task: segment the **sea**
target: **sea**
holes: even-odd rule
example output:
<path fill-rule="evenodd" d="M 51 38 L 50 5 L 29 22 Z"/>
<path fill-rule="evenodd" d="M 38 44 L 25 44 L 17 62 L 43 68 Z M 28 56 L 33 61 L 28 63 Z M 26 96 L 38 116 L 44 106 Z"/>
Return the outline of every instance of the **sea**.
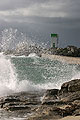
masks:
<path fill-rule="evenodd" d="M 56 59 L 50 60 L 52 59 L 43 58 L 38 56 L 34 53 L 32 53 L 27 56 L 22 56 L 6 55 L 5 56 L 3 52 L 0 52 L 0 97 L 2 97 L 13 94 L 14 93 L 25 91 L 40 91 L 48 89 L 52 89 L 57 88 L 55 89 L 60 89 L 63 83 L 73 79 L 77 79 L 80 78 L 80 65 L 76 63 L 77 64 L 70 64 L 66 62 L 57 60 Z M 28 41 L 31 45 L 31 42 L 29 41 L 33 41 L 31 39 L 27 38 L 26 37 L 23 33 L 19 33 L 17 29 L 13 30 L 15 29 L 9 28 L 11 29 L 4 29 L 1 34 L 0 39 L 0 48 L 3 50 L 9 49 L 11 46 L 11 48 L 17 44 L 18 43 L 26 41 L 28 39 L 27 43 Z M 27 117 L 25 116 L 24 115 L 22 119 L 20 116 L 15 117 L 15 115 L 13 116 L 9 115 L 11 114 L 1 109 L 0 110 L 0 120 L 25 120 L 23 119 Z"/>
<path fill-rule="evenodd" d="M 58 60 L 53 60 L 45 58 L 40 57 L 38 56 L 34 53 L 32 53 L 27 56 L 21 56 L 5 55 L 2 53 L 0 53 L 0 97 L 8 95 L 14 93 L 24 91 L 39 91 L 43 89 L 53 89 L 55 88 L 60 89 L 60 88 L 63 83 L 68 81 L 74 79 L 80 78 L 80 65 L 76 64 L 72 64 L 66 63 L 63 61 L 62 62 Z M 5 111 L 0 110 L 0 120 L 23 120 L 23 118 L 19 118 L 9 116 L 8 113 L 4 112 Z"/>

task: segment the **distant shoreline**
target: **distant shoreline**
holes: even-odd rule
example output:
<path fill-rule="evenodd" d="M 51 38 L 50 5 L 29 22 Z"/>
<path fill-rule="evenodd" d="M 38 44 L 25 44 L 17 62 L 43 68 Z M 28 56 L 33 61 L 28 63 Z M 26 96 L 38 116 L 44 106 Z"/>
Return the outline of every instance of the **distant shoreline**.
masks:
<path fill-rule="evenodd" d="M 42 54 L 42 58 L 47 58 L 53 60 L 58 60 L 62 62 L 66 62 L 70 64 L 80 64 L 80 57 L 70 57 L 66 56 L 54 55 L 46 54 Z"/>

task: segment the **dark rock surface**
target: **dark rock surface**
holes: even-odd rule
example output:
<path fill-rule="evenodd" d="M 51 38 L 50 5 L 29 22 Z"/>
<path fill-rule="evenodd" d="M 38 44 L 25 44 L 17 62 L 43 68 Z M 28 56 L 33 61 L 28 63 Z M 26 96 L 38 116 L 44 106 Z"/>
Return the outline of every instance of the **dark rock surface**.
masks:
<path fill-rule="evenodd" d="M 50 48 L 47 52 L 51 54 L 58 55 L 67 56 L 76 57 L 80 57 L 80 48 L 78 48 L 74 46 L 68 46 L 65 48 Z"/>
<path fill-rule="evenodd" d="M 3 97 L 0 98 L 0 103 L 1 109 L 5 110 L 6 111 L 10 111 L 12 113 L 14 112 L 15 114 L 22 114 L 22 115 L 26 114 L 27 116 L 26 120 L 54 120 L 65 117 L 66 116 L 72 115 L 79 116 L 80 114 L 80 79 L 75 79 L 77 80 L 74 80 L 67 82 L 62 85 L 60 90 L 56 89 L 52 89 L 41 92 L 40 91 L 28 92 L 15 93 L 15 94 Z M 17 113 L 16 112 L 17 110 Z"/>
<path fill-rule="evenodd" d="M 0 98 L 0 102 L 1 108 L 3 108 L 9 110 L 14 110 L 12 111 L 17 110 L 19 110 L 19 108 L 24 110 L 25 109 L 30 109 L 30 107 L 28 106 L 32 105 L 36 105 L 41 104 L 40 97 L 44 94 L 39 92 L 34 92 L 30 91 L 32 92 L 25 92 L 15 93 L 15 94 L 3 97 Z"/>
<path fill-rule="evenodd" d="M 7 55 L 12 54 L 16 56 L 20 56 L 23 55 L 27 56 L 31 53 L 34 53 L 41 57 L 42 54 L 46 54 L 59 55 L 65 56 L 76 57 L 80 57 L 80 48 L 78 48 L 74 46 L 68 46 L 65 48 L 48 48 L 50 49 L 45 48 L 45 49 L 40 46 L 36 45 L 38 44 L 30 45 L 29 46 L 26 44 L 21 45 L 23 46 L 16 47 L 16 49 L 12 50 L 8 50 L 4 51 L 4 54 Z"/>

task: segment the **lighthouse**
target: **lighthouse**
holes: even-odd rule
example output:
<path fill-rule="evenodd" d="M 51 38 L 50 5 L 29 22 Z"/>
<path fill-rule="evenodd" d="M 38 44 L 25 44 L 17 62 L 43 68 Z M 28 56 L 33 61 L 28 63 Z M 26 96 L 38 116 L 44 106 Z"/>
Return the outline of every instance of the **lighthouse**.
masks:
<path fill-rule="evenodd" d="M 57 48 L 58 46 L 58 34 L 51 34 L 51 48 Z"/>

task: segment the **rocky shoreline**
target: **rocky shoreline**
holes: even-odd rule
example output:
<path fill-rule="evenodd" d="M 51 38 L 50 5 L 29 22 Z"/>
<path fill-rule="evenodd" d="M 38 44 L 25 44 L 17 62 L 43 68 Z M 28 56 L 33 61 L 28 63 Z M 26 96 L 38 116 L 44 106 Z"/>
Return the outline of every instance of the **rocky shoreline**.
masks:
<path fill-rule="evenodd" d="M 40 46 L 36 45 L 37 44 L 33 45 L 29 45 L 29 46 L 26 44 L 21 45 L 23 46 L 16 47 L 16 49 L 12 50 L 8 50 L 4 51 L 4 54 L 7 55 L 12 54 L 16 56 L 20 56 L 24 55 L 27 56 L 32 53 L 34 53 L 41 57 L 43 53 L 44 54 L 57 55 L 63 56 L 76 57 L 80 57 L 80 48 L 78 48 L 74 46 L 68 46 L 65 48 L 48 48 L 50 49 L 46 48 L 45 49 Z"/>
<path fill-rule="evenodd" d="M 1 110 L 2 110 L 6 111 L 10 113 L 10 115 L 19 116 L 19 115 L 23 117 L 25 115 L 26 117 L 27 115 L 26 120 L 55 120 L 66 117 L 67 116 L 80 116 L 80 79 L 75 79 L 77 80 L 72 80 L 63 84 L 62 85 L 60 90 L 58 89 L 54 89 L 38 91 L 32 91 L 26 92 L 14 93 L 11 95 L 5 96 L 0 98 L 0 104 Z"/>
<path fill-rule="evenodd" d="M 80 57 L 80 48 L 78 48 L 75 46 L 68 46 L 64 48 L 51 48 L 49 49 L 50 53 L 50 54 L 57 55 L 65 56 L 76 57 Z"/>

